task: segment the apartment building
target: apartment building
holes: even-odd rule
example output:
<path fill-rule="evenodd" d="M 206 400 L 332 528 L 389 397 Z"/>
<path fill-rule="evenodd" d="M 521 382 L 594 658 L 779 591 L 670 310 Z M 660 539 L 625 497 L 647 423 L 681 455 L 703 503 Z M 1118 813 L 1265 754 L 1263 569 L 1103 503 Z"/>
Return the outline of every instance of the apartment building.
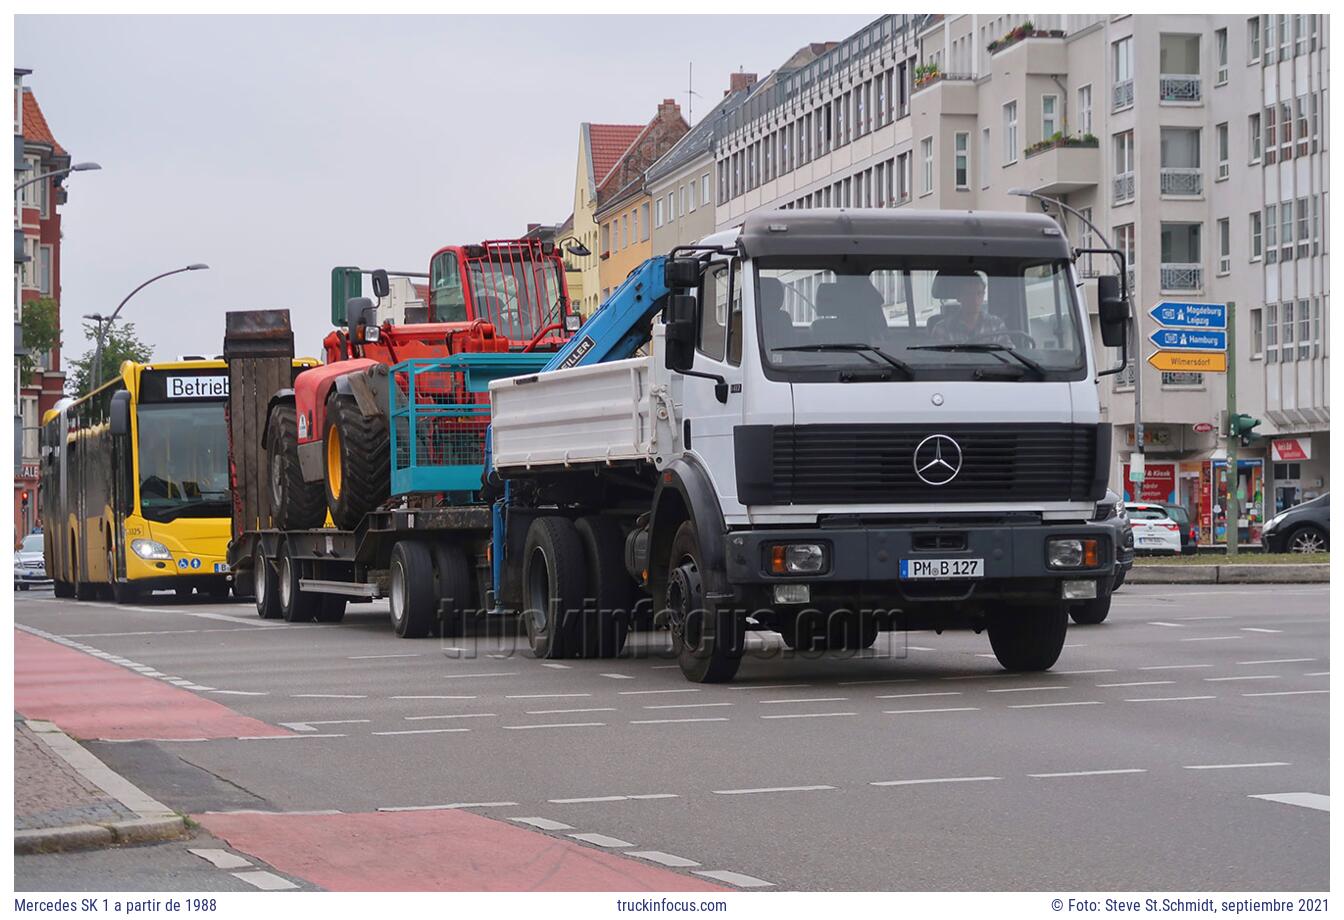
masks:
<path fill-rule="evenodd" d="M 725 229 L 756 208 L 891 207 L 1020 210 L 1041 205 L 1012 191 L 1025 189 L 1063 201 L 1079 211 L 1125 253 L 1142 332 L 1129 371 L 1100 382 L 1114 434 L 1113 486 L 1131 495 L 1183 504 L 1192 510 L 1207 539 L 1223 539 L 1227 476 L 1225 439 L 1192 426 L 1218 420 L 1227 400 L 1224 376 L 1159 372 L 1145 363 L 1155 325 L 1146 312 L 1159 301 L 1236 302 L 1238 409 L 1262 419 L 1263 440 L 1241 449 L 1236 481 L 1245 494 L 1241 539 L 1257 540 L 1261 523 L 1278 510 L 1329 489 L 1328 294 L 1328 17 L 1307 15 L 996 15 L 884 15 L 800 68 L 779 71 L 734 113 L 716 148 L 716 226 Z M 1134 447 L 1134 375 L 1141 374 L 1148 475 L 1137 489 L 1127 480 L 1127 464 Z M 1100 256 L 1080 262 L 1089 309 L 1095 311 L 1095 276 L 1115 268 Z M 1079 248 L 1104 244 L 1085 224 L 1064 217 L 1064 229 Z"/>

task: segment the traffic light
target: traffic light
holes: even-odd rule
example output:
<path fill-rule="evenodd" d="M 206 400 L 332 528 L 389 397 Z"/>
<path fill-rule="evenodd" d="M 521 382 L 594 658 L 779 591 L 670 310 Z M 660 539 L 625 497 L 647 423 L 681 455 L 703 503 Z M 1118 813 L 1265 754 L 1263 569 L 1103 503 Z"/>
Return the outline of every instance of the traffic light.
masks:
<path fill-rule="evenodd" d="M 21 491 L 21 506 L 26 509 L 30 503 L 30 494 L 29 490 L 25 489 Z"/>
<path fill-rule="evenodd" d="M 1256 436 L 1253 431 L 1260 425 L 1260 420 L 1245 414 L 1234 414 L 1229 417 L 1228 426 L 1228 437 L 1238 437 L 1242 446 L 1248 446 Z"/>

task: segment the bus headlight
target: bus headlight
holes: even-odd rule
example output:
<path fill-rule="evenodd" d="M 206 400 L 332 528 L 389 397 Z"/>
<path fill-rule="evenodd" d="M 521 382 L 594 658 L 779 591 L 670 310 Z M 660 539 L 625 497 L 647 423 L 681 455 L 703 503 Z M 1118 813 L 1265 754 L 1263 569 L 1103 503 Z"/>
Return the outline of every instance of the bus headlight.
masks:
<path fill-rule="evenodd" d="M 153 540 L 143 539 L 136 539 L 131 542 L 131 549 L 140 558 L 148 560 L 169 560 L 173 557 L 165 545 Z"/>

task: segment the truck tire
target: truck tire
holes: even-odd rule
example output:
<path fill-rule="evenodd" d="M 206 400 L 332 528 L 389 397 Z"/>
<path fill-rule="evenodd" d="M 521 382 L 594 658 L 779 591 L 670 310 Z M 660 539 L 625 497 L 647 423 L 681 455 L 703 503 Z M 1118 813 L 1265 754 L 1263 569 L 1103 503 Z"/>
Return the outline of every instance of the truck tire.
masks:
<path fill-rule="evenodd" d="M 988 632 L 992 649 L 1001 666 L 1010 671 L 1044 671 L 1052 667 L 1057 660 L 1064 644 L 1069 620 L 1068 605 L 1057 601 L 1051 601 L 1038 606 L 1010 606 L 1000 611 L 989 621 Z"/>
<path fill-rule="evenodd" d="M 579 652 L 579 626 L 587 595 L 587 569 L 582 542 L 573 523 L 566 517 L 550 515 L 534 518 L 526 537 L 523 560 L 524 615 L 529 643 L 535 657 L 549 659 L 569 657 Z"/>
<path fill-rule="evenodd" d="M 745 643 L 745 619 L 732 610 L 708 609 L 701 572 L 706 570 L 693 521 L 686 521 L 681 524 L 672 541 L 665 599 L 673 646 L 682 673 L 688 680 L 698 683 L 718 683 L 732 680 L 740 665 Z"/>
<path fill-rule="evenodd" d="M 267 471 L 271 494 L 272 511 L 277 528 L 287 530 L 300 530 L 317 528 L 323 525 L 326 511 L 321 483 L 309 483 L 304 480 L 298 457 L 296 410 L 292 404 L 279 404 L 272 409 L 268 427 L 267 450 Z"/>
<path fill-rule="evenodd" d="M 276 619 L 282 616 L 279 598 L 279 583 L 275 568 L 262 552 L 259 545 L 253 557 L 253 568 L 252 573 L 254 598 L 258 616 L 264 619 Z"/>
<path fill-rule="evenodd" d="M 55 598 L 64 599 L 73 598 L 75 593 L 74 587 L 71 583 L 58 580 L 53 581 L 53 594 Z"/>
<path fill-rule="evenodd" d="M 779 624 L 781 636 L 786 646 L 790 649 L 803 652 L 824 650 L 827 646 L 827 638 L 825 632 L 825 617 L 820 611 L 813 609 L 800 610 L 791 617 L 785 616 Z"/>
<path fill-rule="evenodd" d="M 1106 620 L 1111 607 L 1111 597 L 1108 596 L 1087 601 L 1070 607 L 1070 616 L 1075 624 L 1092 625 L 1099 624 Z"/>
<path fill-rule="evenodd" d="M 619 656 L 625 644 L 636 599 L 636 587 L 624 564 L 625 536 L 618 522 L 609 517 L 593 515 L 580 518 L 574 525 L 586 552 L 588 589 L 585 608 L 580 623 L 581 633 L 580 640 L 581 656 L 585 658 L 609 658 Z"/>
<path fill-rule="evenodd" d="M 319 601 L 314 617 L 315 621 L 319 623 L 338 623 L 342 621 L 346 612 L 347 598 L 343 596 L 334 594 L 323 594 L 319 596 Z"/>
<path fill-rule="evenodd" d="M 390 491 L 390 474 L 389 435 L 385 417 L 364 417 L 353 398 L 333 393 L 327 403 L 324 435 L 325 501 L 334 523 L 340 529 L 353 530 L 367 513 L 376 509 L 388 498 Z"/>
<path fill-rule="evenodd" d="M 403 638 L 422 638 L 431 634 L 437 618 L 433 562 L 429 549 L 423 542 L 415 540 L 401 540 L 393 548 L 390 561 L 389 596 L 390 617 L 396 636 Z"/>
<path fill-rule="evenodd" d="M 436 605 L 441 628 L 440 635 L 445 638 L 455 638 L 464 635 L 475 610 L 471 570 L 466 552 L 458 542 L 440 542 L 433 545 L 432 549 Z"/>
<path fill-rule="evenodd" d="M 832 612 L 827 622 L 826 639 L 826 648 L 834 650 L 858 651 L 870 648 L 875 642 L 880 629 L 876 617 L 870 614 L 866 616 L 857 611 Z"/>
<path fill-rule="evenodd" d="M 297 624 L 310 622 L 315 618 L 322 599 L 321 595 L 303 591 L 300 586 L 300 568 L 289 554 L 287 546 L 283 546 L 278 557 L 277 576 L 279 587 L 279 603 L 283 620 Z"/>

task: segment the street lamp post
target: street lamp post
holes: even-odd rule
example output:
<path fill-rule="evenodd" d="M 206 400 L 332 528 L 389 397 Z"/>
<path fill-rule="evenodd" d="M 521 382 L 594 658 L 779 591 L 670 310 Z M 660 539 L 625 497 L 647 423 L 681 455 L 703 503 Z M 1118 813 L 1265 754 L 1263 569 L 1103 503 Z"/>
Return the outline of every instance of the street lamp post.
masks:
<path fill-rule="evenodd" d="M 210 267 L 203 263 L 195 263 L 160 274 L 146 280 L 131 291 L 121 302 L 110 316 L 104 317 L 100 314 L 86 314 L 85 318 L 95 320 L 98 324 L 96 339 L 93 371 L 90 375 L 91 384 L 90 391 L 96 389 L 102 383 L 102 354 L 106 331 L 110 329 L 122 309 L 133 296 L 148 285 L 163 278 L 182 272 L 208 269 Z"/>
<path fill-rule="evenodd" d="M 41 181 L 74 172 L 100 170 L 101 166 L 94 162 L 81 162 L 66 168 L 52 171 L 38 175 L 14 185 L 14 191 L 18 192 L 25 187 Z"/>
<path fill-rule="evenodd" d="M 1134 344 L 1134 410 L 1135 452 L 1140 456 L 1139 465 L 1141 469 L 1144 453 L 1144 432 L 1142 420 L 1142 369 L 1137 359 L 1141 352 L 1139 317 L 1134 305 L 1134 293 L 1126 283 L 1131 316 L 1131 338 Z M 1066 212 L 1074 216 L 1091 230 L 1107 249 L 1114 249 L 1107 236 L 1080 211 L 1057 199 L 1023 188 L 1009 188 L 1008 194 L 1020 197 L 1036 199 L 1042 203 L 1043 208 L 1047 205 L 1054 205 L 1062 212 Z"/>

